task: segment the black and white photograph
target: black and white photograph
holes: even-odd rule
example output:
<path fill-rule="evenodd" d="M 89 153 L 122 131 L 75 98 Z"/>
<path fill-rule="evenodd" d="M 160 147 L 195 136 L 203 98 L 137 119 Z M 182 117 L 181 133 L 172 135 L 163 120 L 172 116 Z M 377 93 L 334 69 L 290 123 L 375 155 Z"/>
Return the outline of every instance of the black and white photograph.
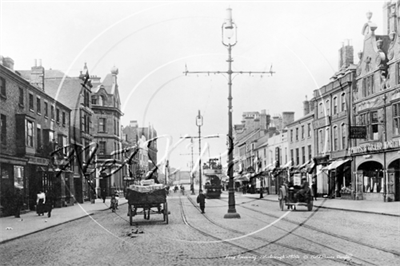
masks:
<path fill-rule="evenodd" d="M 400 0 L 304 0 L 216 1 L 166 0 L 150 1 L 128 0 L 0 0 L 0 265 L 14 266 L 115 265 L 246 265 L 400 265 Z"/>

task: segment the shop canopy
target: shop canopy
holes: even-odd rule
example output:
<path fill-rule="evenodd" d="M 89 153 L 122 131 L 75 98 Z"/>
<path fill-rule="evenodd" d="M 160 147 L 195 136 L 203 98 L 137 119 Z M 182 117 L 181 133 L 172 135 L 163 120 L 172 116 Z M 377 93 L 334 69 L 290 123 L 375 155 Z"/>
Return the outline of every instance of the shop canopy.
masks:
<path fill-rule="evenodd" d="M 351 161 L 351 159 L 347 159 L 345 160 L 340 159 L 340 160 L 333 161 L 332 163 L 322 168 L 321 170 L 326 171 L 332 170 L 337 168 L 345 163 L 349 161 Z"/>
<path fill-rule="evenodd" d="M 283 169 L 291 167 L 293 164 L 292 160 L 291 160 L 285 164 L 282 168 L 285 168 Z"/>
<path fill-rule="evenodd" d="M 240 175 L 234 178 L 234 181 L 247 181 L 247 183 L 250 179 L 250 173 L 246 173 L 248 174 Z"/>

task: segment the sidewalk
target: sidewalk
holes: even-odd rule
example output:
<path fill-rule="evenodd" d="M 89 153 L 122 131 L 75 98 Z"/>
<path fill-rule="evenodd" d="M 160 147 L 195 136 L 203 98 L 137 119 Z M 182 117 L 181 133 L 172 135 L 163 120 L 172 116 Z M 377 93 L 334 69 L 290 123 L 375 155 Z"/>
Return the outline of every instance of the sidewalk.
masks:
<path fill-rule="evenodd" d="M 322 208 L 354 212 L 370 213 L 374 214 L 394 216 L 400 217 L 400 202 L 382 202 L 362 200 L 349 200 L 337 198 L 333 199 L 323 198 L 317 198 L 317 201 L 314 201 L 314 208 Z M 278 202 L 278 197 L 278 195 L 270 195 L 264 194 L 264 198 L 261 200 L 273 201 Z M 243 194 L 240 192 L 235 192 L 238 194 L 250 198 L 259 199 L 259 194 Z M 277 204 L 278 209 L 278 203 Z"/>
<path fill-rule="evenodd" d="M 95 203 L 86 202 L 82 204 L 74 204 L 76 205 L 60 208 L 54 208 L 49 219 L 46 212 L 43 216 L 38 216 L 34 210 L 24 214 L 21 214 L 21 218 L 16 218 L 11 216 L 0 218 L 0 244 L 7 241 L 18 238 L 40 231 L 65 223 L 86 217 L 100 211 L 108 210 L 110 203 L 110 199 L 107 199 L 105 203 L 100 199 L 96 199 Z M 120 197 L 119 201 L 119 205 L 123 204 L 127 202 L 124 197 Z"/>

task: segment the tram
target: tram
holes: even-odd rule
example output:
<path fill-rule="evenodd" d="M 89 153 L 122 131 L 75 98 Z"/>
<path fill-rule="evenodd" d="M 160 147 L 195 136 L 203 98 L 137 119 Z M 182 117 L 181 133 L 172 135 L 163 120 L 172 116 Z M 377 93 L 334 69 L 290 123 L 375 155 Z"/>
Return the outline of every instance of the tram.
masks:
<path fill-rule="evenodd" d="M 221 197 L 222 189 L 221 179 L 222 175 L 222 166 L 219 162 L 219 159 L 209 159 L 208 163 L 204 163 L 203 168 L 203 174 L 205 177 L 205 187 L 204 185 L 206 198 L 215 198 L 219 199 Z"/>

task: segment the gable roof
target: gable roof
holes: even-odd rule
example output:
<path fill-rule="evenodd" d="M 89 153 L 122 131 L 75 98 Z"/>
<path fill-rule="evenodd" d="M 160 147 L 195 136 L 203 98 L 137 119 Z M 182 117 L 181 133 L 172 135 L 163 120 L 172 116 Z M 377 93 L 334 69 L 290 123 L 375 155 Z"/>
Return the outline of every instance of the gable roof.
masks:
<path fill-rule="evenodd" d="M 80 102 L 79 99 L 81 93 L 82 85 L 82 80 L 76 78 L 66 77 L 65 79 L 61 78 L 45 78 L 45 92 L 58 101 L 72 109 L 76 109 Z"/>

